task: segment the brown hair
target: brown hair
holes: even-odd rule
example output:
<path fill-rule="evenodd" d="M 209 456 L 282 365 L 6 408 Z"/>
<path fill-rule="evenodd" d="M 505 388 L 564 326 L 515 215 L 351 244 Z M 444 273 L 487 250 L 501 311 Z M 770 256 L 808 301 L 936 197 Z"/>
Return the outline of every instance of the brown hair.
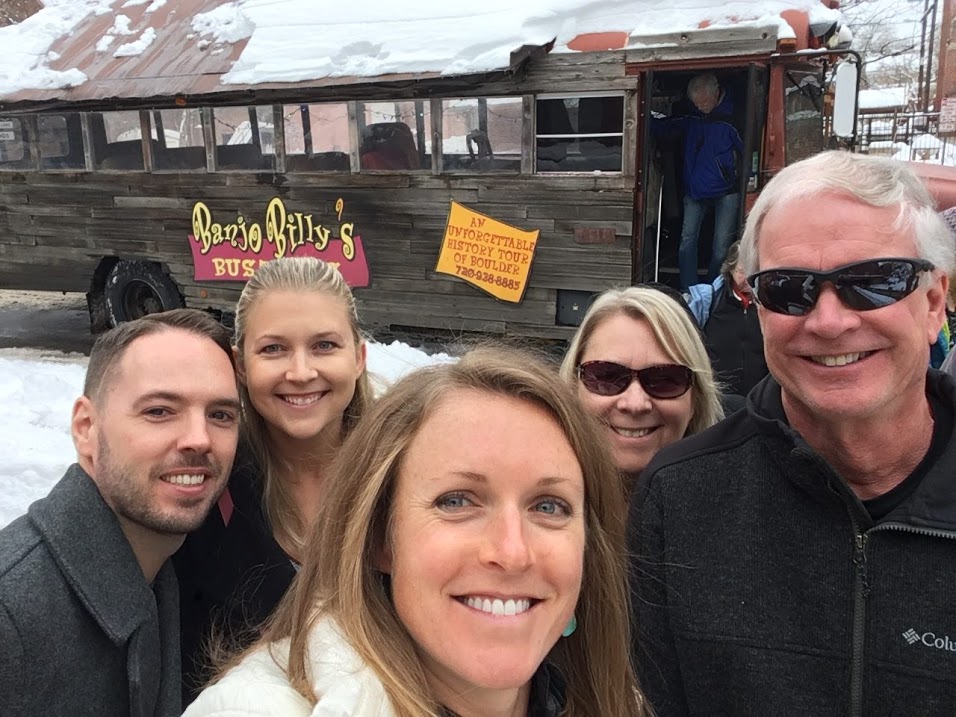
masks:
<path fill-rule="evenodd" d="M 580 627 L 569 637 L 558 641 L 548 657 L 568 679 L 566 715 L 596 715 L 620 717 L 643 714 L 643 703 L 629 659 L 630 634 L 624 536 L 627 500 L 602 432 L 568 387 L 543 363 L 516 349 L 475 349 L 456 363 L 429 366 L 403 377 L 378 401 L 345 442 L 321 512 L 309 540 L 304 562 L 293 589 L 286 595 L 259 644 L 277 650 L 277 641 L 290 638 L 286 672 L 294 689 L 314 703 L 316 699 L 311 685 L 307 641 L 312 627 L 325 615 L 335 619 L 346 639 L 380 679 L 399 717 L 437 716 L 440 708 L 429 691 L 413 641 L 393 608 L 386 578 L 375 567 L 375 557 L 388 539 L 391 503 L 402 459 L 419 429 L 442 399 L 452 392 L 467 389 L 516 398 L 543 408 L 562 429 L 578 459 L 584 476 L 586 541 L 581 591 L 575 613 Z M 286 660 L 273 653 L 279 665 Z"/>
<path fill-rule="evenodd" d="M 138 338 L 171 330 L 179 330 L 210 339 L 228 355 L 230 362 L 234 366 L 233 354 L 231 350 L 229 332 L 213 317 L 200 310 L 183 308 L 148 315 L 132 321 L 122 323 L 98 336 L 91 351 L 82 394 L 94 401 L 100 400 L 103 389 L 108 383 L 129 346 Z"/>
<path fill-rule="evenodd" d="M 248 315 L 264 294 L 274 291 L 318 292 L 337 298 L 346 308 L 353 339 L 357 349 L 364 341 L 360 328 L 355 300 L 342 274 L 332 265 L 314 257 L 286 257 L 270 261 L 260 267 L 245 286 L 236 307 L 235 328 L 235 344 L 241 357 L 243 351 Z M 276 476 L 282 462 L 269 441 L 265 421 L 253 405 L 246 387 L 240 382 L 239 390 L 242 406 L 242 434 L 244 442 L 249 446 L 263 476 L 263 499 L 266 515 L 272 528 L 283 538 L 283 547 L 290 546 L 296 554 L 300 551 L 304 538 L 302 521 L 294 502 L 283 484 Z M 348 433 L 370 405 L 373 395 L 367 372 L 363 372 L 356 382 L 354 395 L 343 415 L 342 424 L 343 433 Z"/>

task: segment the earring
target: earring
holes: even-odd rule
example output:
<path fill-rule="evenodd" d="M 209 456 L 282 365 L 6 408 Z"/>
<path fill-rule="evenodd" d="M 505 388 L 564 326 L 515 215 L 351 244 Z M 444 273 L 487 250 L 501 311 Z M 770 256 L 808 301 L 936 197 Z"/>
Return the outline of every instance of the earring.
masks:
<path fill-rule="evenodd" d="M 576 616 L 572 614 L 571 618 L 562 633 L 562 637 L 568 637 L 574 633 L 577 628 L 577 623 Z"/>

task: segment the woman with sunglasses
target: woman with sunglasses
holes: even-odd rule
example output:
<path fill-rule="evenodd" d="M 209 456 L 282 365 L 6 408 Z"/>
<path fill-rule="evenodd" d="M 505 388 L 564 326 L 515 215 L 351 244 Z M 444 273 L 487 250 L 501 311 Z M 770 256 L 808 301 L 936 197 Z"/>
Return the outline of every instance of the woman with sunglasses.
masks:
<path fill-rule="evenodd" d="M 632 480 L 640 474 L 660 449 L 712 425 L 723 417 L 719 393 L 707 354 L 693 321 L 683 307 L 663 292 L 645 286 L 605 291 L 594 301 L 571 342 L 561 367 L 561 376 L 574 385 L 587 410 L 599 419 L 606 429 L 617 468 Z"/>

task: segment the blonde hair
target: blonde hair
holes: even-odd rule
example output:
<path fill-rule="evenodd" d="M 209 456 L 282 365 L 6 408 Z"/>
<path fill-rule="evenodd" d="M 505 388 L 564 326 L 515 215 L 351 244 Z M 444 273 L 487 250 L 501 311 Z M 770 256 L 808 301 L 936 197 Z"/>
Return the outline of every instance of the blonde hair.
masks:
<path fill-rule="evenodd" d="M 236 306 L 234 343 L 242 360 L 248 316 L 264 294 L 275 291 L 318 292 L 337 298 L 346 307 L 353 340 L 358 348 L 364 341 L 360 328 L 355 300 L 344 278 L 338 270 L 322 260 L 311 257 L 285 257 L 270 261 L 261 266 L 245 286 Z M 292 548 L 296 554 L 300 553 L 304 543 L 303 524 L 296 505 L 282 481 L 277 476 L 282 466 L 282 460 L 270 443 L 265 421 L 253 405 L 246 386 L 240 381 L 240 395 L 242 406 L 242 437 L 251 450 L 262 476 L 263 502 L 266 516 L 272 528 L 282 540 L 283 547 Z M 373 395 L 367 372 L 363 372 L 356 382 L 354 394 L 343 415 L 342 430 L 345 435 L 352 429 L 370 405 Z"/>
<path fill-rule="evenodd" d="M 714 377 L 710 361 L 698 331 L 689 315 L 674 299 L 655 289 L 639 286 L 608 290 L 597 297 L 587 312 L 568 349 L 560 368 L 560 375 L 570 384 L 577 385 L 577 367 L 591 337 L 603 322 L 619 314 L 647 323 L 661 348 L 671 361 L 688 367 L 693 371 L 692 400 L 692 416 L 684 436 L 692 435 L 713 425 L 725 416 L 720 401 L 720 388 Z"/>
<path fill-rule="evenodd" d="M 642 714 L 644 707 L 629 658 L 630 634 L 624 534 L 627 500 L 601 431 L 570 389 L 544 363 L 512 348 L 474 349 L 456 363 L 429 366 L 407 375 L 384 394 L 346 440 L 339 454 L 326 499 L 311 534 L 300 573 L 268 625 L 260 643 L 275 651 L 277 642 L 289 637 L 288 662 L 273 653 L 278 665 L 284 665 L 293 688 L 314 703 L 316 699 L 310 679 L 307 639 L 315 623 L 325 615 L 335 619 L 347 640 L 380 679 L 399 717 L 438 716 L 441 709 L 430 692 L 414 643 L 391 603 L 388 578 L 373 566 L 388 538 L 393 496 L 402 459 L 421 426 L 444 398 L 454 391 L 473 390 L 515 398 L 543 408 L 562 429 L 578 459 L 584 477 L 586 542 L 581 590 L 575 613 L 579 629 L 553 647 L 548 656 L 568 680 L 566 715 L 596 715 L 622 717 Z"/>

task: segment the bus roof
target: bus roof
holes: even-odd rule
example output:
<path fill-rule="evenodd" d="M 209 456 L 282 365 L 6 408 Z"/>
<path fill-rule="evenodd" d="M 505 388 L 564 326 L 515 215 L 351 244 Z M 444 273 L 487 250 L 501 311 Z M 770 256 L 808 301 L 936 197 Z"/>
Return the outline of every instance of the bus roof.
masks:
<path fill-rule="evenodd" d="M 686 39 L 686 34 L 738 34 L 743 26 L 761 29 L 763 39 L 794 38 L 793 13 L 800 13 L 811 28 L 840 22 L 839 13 L 817 0 L 675 0 L 662 4 L 653 0 L 493 0 L 467 5 L 437 0 L 397 3 L 392 0 L 364 0 L 354 3 L 317 3 L 307 0 L 44 0 L 45 7 L 19 24 L 0 29 L 0 107 L 26 104 L 205 95 L 260 90 L 394 81 L 495 72 L 512 69 L 535 49 L 552 53 L 645 48 Z"/>

